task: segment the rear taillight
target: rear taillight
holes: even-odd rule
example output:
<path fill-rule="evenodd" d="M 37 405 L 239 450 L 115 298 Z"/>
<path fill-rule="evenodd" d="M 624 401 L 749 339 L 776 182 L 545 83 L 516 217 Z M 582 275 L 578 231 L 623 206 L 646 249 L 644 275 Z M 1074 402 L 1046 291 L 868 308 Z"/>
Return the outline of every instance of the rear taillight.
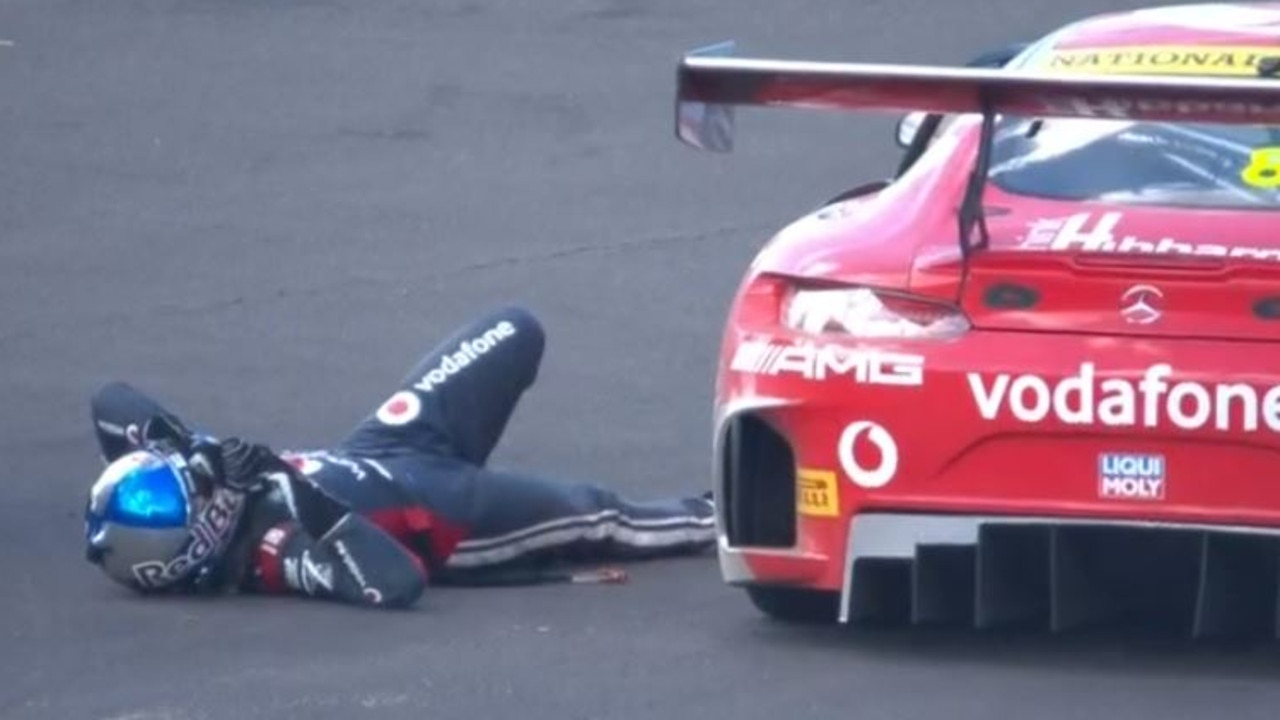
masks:
<path fill-rule="evenodd" d="M 783 301 L 780 310 L 782 323 L 791 329 L 811 334 L 832 334 L 864 338 L 945 339 L 958 336 L 968 331 L 970 324 L 961 311 L 949 305 L 896 292 L 862 287 L 838 288 L 794 288 Z"/>

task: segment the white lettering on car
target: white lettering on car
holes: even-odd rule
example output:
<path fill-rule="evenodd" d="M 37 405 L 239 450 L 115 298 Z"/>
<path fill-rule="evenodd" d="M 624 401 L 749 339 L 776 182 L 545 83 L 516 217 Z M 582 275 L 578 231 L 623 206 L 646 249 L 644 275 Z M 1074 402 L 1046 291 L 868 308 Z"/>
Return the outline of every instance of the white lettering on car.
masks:
<path fill-rule="evenodd" d="M 511 322 L 503 320 L 477 337 L 463 340 L 455 351 L 444 356 L 436 366 L 428 371 L 413 385 L 414 389 L 424 393 L 429 393 L 470 364 L 489 352 L 504 340 L 515 335 L 517 331 Z"/>
<path fill-rule="evenodd" d="M 1175 373 L 1171 365 L 1163 363 L 1148 367 L 1137 381 L 1114 377 L 1099 380 L 1094 362 L 1080 364 L 1078 372 L 1051 383 L 1038 375 L 1001 373 L 988 376 L 975 371 L 966 374 L 971 393 L 982 419 L 994 420 L 1004 412 L 1019 422 L 1033 424 L 1053 418 L 1065 424 L 1155 428 L 1171 426 L 1184 430 L 1213 429 L 1224 432 L 1239 431 L 1254 432 L 1264 429 L 1280 433 L 1280 385 L 1260 389 L 1245 383 L 1218 383 L 1207 385 L 1192 381 L 1170 382 Z"/>
<path fill-rule="evenodd" d="M 732 370 L 743 373 L 774 376 L 785 375 L 796 375 L 810 381 L 823 381 L 833 377 L 851 376 L 855 382 L 878 385 L 919 386 L 923 384 L 924 357 L 916 355 L 876 350 L 855 350 L 832 344 L 820 345 L 810 342 L 791 344 L 777 343 L 765 340 L 749 340 L 738 345 L 730 364 Z"/>
<path fill-rule="evenodd" d="M 1116 229 L 1123 215 L 1118 212 L 1108 212 L 1096 217 L 1085 211 L 1062 219 L 1047 219 L 1033 222 L 1019 247 L 1024 250 L 1073 251 L 1092 253 L 1106 253 L 1191 256 L 1198 257 L 1245 259 L 1280 262 L 1280 246 L 1266 247 L 1185 242 L 1166 237 L 1155 239 L 1140 239 L 1132 235 L 1118 236 Z"/>

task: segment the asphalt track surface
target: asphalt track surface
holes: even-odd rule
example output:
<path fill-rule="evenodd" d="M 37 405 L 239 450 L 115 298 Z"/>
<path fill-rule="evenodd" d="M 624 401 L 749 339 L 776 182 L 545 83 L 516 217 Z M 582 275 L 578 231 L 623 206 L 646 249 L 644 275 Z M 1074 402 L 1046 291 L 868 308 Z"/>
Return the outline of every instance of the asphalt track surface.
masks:
<path fill-rule="evenodd" d="M 101 381 L 128 378 L 207 427 L 298 448 L 328 443 L 371 409 L 433 340 L 477 312 L 510 301 L 528 306 L 543 318 L 551 340 L 539 384 L 521 406 L 495 462 L 610 483 L 640 496 L 706 488 L 712 367 L 726 303 L 753 251 L 782 223 L 852 183 L 887 173 L 894 159 L 890 119 L 757 111 L 742 117 L 739 152 L 727 158 L 700 155 L 675 143 L 670 130 L 674 64 L 681 50 L 730 37 L 756 55 L 954 63 L 999 43 L 1031 37 L 1075 16 L 1132 3 L 1031 0 L 710 0 L 541 0 L 401 2 L 366 0 L 159 0 L 107 3 L 6 0 L 0 10 L 0 308 L 0 571 L 0 716 L 7 718 L 764 718 L 1273 718 L 1280 696 L 1275 648 L 1215 649 L 1154 640 L 1005 638 L 793 629 L 762 620 L 739 592 L 721 585 L 712 557 L 637 565 L 630 586 L 433 591 L 413 613 L 375 613 L 285 598 L 145 602 L 115 589 L 81 559 L 81 502 L 97 466 L 85 399 Z"/>

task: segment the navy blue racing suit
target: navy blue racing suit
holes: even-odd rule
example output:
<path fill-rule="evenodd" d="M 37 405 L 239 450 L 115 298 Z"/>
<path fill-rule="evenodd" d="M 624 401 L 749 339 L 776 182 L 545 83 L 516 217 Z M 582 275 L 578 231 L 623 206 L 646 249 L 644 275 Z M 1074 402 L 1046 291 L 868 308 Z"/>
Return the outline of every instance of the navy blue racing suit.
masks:
<path fill-rule="evenodd" d="M 598 485 L 561 482 L 519 472 L 504 472 L 485 466 L 520 397 L 535 382 L 546 340 L 539 322 L 528 311 L 512 307 L 493 312 L 462 328 L 432 350 L 385 401 L 334 448 L 277 453 L 330 500 L 325 522 L 300 521 L 296 508 L 307 501 L 276 490 L 254 495 L 234 529 L 235 538 L 219 561 L 218 587 L 248 592 L 294 593 L 362 604 L 411 604 L 428 582 L 479 582 L 492 571 L 536 567 L 553 562 L 643 558 L 696 552 L 714 545 L 716 535 L 712 503 L 704 496 L 635 502 Z M 139 429 L 150 418 L 170 411 L 129 385 L 115 382 L 100 389 L 92 401 L 93 420 L 105 459 L 112 460 L 137 445 Z M 346 540 L 325 543 L 325 536 L 344 532 Z"/>

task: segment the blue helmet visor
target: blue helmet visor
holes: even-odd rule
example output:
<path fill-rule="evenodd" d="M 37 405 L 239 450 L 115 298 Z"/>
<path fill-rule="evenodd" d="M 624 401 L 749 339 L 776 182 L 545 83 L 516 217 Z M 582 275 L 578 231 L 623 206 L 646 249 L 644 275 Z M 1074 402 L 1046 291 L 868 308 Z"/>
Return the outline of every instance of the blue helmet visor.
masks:
<path fill-rule="evenodd" d="M 129 471 L 115 486 L 104 514 L 104 520 L 130 526 L 158 528 L 184 527 L 187 523 L 188 517 L 187 495 L 183 480 L 177 471 L 167 463 L 158 461 L 144 464 Z"/>

